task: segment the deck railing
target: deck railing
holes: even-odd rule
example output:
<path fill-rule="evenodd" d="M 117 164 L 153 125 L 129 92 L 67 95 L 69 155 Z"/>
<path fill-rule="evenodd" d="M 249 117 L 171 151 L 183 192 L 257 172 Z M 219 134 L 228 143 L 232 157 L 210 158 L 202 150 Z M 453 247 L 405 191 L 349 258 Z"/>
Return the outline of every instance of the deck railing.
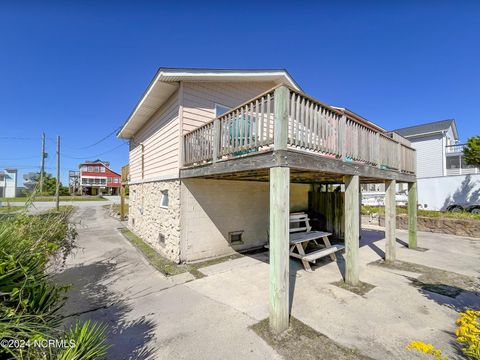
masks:
<path fill-rule="evenodd" d="M 290 88 L 285 92 L 278 92 L 283 86 L 271 90 L 245 103 L 184 136 L 184 166 L 200 165 L 211 161 L 215 162 L 219 160 L 272 149 L 276 140 L 274 136 L 286 136 L 287 147 L 315 153 L 327 157 L 410 173 L 415 173 L 415 150 L 395 140 L 383 133 L 348 116 L 341 111 L 333 108 Z M 281 109 L 275 109 L 275 104 L 280 104 L 287 109 L 285 134 L 275 129 Z"/>

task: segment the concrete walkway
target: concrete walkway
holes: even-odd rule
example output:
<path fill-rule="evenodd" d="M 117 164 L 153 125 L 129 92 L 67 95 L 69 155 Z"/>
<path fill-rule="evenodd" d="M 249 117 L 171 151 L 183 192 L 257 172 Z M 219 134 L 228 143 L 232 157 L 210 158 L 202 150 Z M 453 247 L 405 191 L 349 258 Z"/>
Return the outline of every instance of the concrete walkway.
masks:
<path fill-rule="evenodd" d="M 57 276 L 64 282 L 73 283 L 65 314 L 78 314 L 70 318 L 92 319 L 105 322 L 110 326 L 111 359 L 274 359 L 280 356 L 248 327 L 268 317 L 268 253 L 257 254 L 199 269 L 207 276 L 196 281 L 188 274 L 167 279 L 149 265 L 139 253 L 116 230 L 122 224 L 108 216 L 102 206 L 90 204 L 77 209 L 75 216 L 79 231 L 78 243 L 83 248 L 67 261 L 67 269 Z M 327 258 L 319 262 L 312 273 L 304 272 L 297 261 L 291 260 L 290 280 L 291 312 L 294 317 L 342 345 L 376 359 L 420 359 L 417 353 L 404 349 L 411 340 L 421 340 L 434 344 L 452 359 L 460 358 L 455 345 L 455 321 L 462 308 L 480 307 L 480 295 L 477 289 L 462 292 L 456 297 L 440 295 L 415 283 L 417 279 L 428 282 L 424 275 L 413 269 L 403 270 L 383 268 L 370 264 L 382 258 L 385 245 L 384 232 L 373 229 L 362 231 L 360 254 L 360 279 L 376 286 L 362 297 L 333 284 L 341 280 L 344 269 L 344 258 L 340 253 L 338 262 L 332 262 Z M 428 233 L 419 233 L 419 246 L 429 249 L 425 252 L 409 250 L 404 245 L 409 235 L 404 231 L 397 231 L 397 259 L 440 269 L 478 280 L 480 273 L 480 240 Z"/>
<path fill-rule="evenodd" d="M 108 216 L 102 207 L 106 202 L 100 204 L 89 203 L 78 208 L 73 220 L 78 223 L 78 244 L 81 248 L 67 262 L 67 268 L 57 276 L 59 281 L 73 284 L 64 313 L 70 315 L 68 323 L 80 318 L 97 320 L 108 324 L 110 329 L 109 341 L 113 345 L 109 352 L 109 359 L 275 359 L 280 357 L 249 328 L 257 319 L 226 304 L 222 303 L 183 284 L 191 276 L 189 274 L 167 279 L 149 265 L 131 244 L 116 230 L 121 224 Z"/>

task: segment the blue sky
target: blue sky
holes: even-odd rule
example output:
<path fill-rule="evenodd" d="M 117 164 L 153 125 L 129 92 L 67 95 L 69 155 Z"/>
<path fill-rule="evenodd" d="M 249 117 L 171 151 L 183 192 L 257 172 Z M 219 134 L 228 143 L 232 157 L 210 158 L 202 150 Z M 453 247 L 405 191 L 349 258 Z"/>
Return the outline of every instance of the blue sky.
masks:
<path fill-rule="evenodd" d="M 55 136 L 62 136 L 62 181 L 66 182 L 67 170 L 76 168 L 81 160 L 99 157 L 111 161 L 113 169 L 117 170 L 128 161 L 127 146 L 112 136 L 94 146 L 90 146 L 120 126 L 125 120 L 159 67 L 264 68 L 286 68 L 307 93 L 329 104 L 345 106 L 388 129 L 455 117 L 462 140 L 480 132 L 480 2 L 448 2 L 439 1 L 357 2 L 213 2 L 81 1 L 46 2 L 1 1 L 0 9 L 0 167 L 15 166 L 22 172 L 38 170 L 42 129 L 47 135 L 47 171 L 55 172 Z"/>

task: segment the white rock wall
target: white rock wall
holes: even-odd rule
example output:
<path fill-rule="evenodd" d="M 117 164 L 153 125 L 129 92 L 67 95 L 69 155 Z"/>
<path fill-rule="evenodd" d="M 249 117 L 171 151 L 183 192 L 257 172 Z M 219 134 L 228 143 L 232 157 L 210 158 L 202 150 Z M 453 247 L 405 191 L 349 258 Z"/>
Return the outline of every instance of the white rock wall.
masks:
<path fill-rule="evenodd" d="M 161 254 L 175 262 L 180 262 L 180 180 L 170 180 L 168 181 L 158 181 L 141 184 L 135 184 L 129 185 L 129 210 L 128 225 L 131 230 L 149 244 Z M 168 195 L 169 201 L 168 208 L 161 207 L 162 191 L 168 191 Z M 164 235 L 164 244 L 160 239 L 160 234 Z"/>

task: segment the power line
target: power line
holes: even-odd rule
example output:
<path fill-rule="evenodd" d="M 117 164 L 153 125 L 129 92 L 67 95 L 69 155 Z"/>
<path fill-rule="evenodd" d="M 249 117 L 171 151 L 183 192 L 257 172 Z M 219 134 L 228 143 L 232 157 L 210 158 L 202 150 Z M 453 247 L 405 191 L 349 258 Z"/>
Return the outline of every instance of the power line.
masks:
<path fill-rule="evenodd" d="M 67 155 L 63 154 L 62 156 L 70 159 L 78 159 L 83 160 L 91 158 L 95 158 L 98 157 L 107 153 L 109 153 L 119 148 L 128 144 L 128 142 L 125 142 L 113 148 L 108 150 L 101 153 L 95 154 L 97 155 L 83 156 L 79 157 Z"/>
<path fill-rule="evenodd" d="M 95 142 L 89 145 L 80 147 L 75 147 L 67 146 L 63 145 L 63 147 L 67 147 L 68 149 L 75 150 L 83 150 L 91 148 L 103 142 L 109 138 L 113 135 L 117 133 L 122 127 L 123 126 L 120 126 L 101 138 Z M 55 140 L 50 138 L 48 140 L 55 144 Z"/>
<path fill-rule="evenodd" d="M 0 139 L 5 140 L 41 140 L 41 138 L 25 137 L 0 137 Z"/>

